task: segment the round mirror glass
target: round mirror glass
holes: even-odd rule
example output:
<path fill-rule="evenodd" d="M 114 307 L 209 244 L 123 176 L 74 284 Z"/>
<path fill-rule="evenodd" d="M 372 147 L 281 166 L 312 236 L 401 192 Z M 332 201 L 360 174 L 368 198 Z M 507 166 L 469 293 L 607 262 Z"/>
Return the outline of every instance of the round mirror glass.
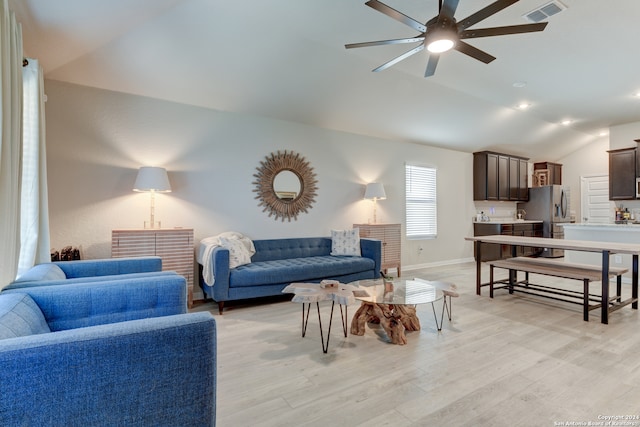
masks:
<path fill-rule="evenodd" d="M 289 170 L 282 170 L 276 174 L 274 179 L 273 188 L 278 198 L 284 201 L 291 201 L 297 198 L 301 189 L 301 183 L 299 177 L 293 172 Z"/>

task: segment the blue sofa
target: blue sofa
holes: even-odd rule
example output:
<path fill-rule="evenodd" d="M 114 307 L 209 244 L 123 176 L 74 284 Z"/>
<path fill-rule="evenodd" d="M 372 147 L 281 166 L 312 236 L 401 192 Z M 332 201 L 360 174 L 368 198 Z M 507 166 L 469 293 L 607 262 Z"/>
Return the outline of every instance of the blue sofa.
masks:
<path fill-rule="evenodd" d="M 208 285 L 200 273 L 200 282 L 205 298 L 209 297 L 218 302 L 219 313 L 222 314 L 225 301 L 280 295 L 283 289 L 292 282 L 319 282 L 324 279 L 338 280 L 345 283 L 357 280 L 380 278 L 382 242 L 374 239 L 360 239 L 361 257 L 353 256 L 330 256 L 332 241 L 330 237 L 311 237 L 309 238 L 298 238 L 254 240 L 255 253 L 251 258 L 251 263 L 231 269 L 229 267 L 229 249 L 220 246 L 214 249 L 210 260 L 215 280 L 213 286 Z"/>
<path fill-rule="evenodd" d="M 211 426 L 215 425 L 216 331 L 214 318 L 207 312 L 187 314 L 185 278 L 176 274 L 150 276 L 48 286 L 35 286 L 3 290 L 0 295 L 0 425 L 51 426 Z"/>

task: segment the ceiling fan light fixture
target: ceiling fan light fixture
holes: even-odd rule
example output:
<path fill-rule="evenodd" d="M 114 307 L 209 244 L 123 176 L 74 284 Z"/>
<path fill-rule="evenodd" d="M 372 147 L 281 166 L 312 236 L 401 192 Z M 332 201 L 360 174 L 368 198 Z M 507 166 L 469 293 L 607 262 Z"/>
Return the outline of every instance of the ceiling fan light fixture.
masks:
<path fill-rule="evenodd" d="M 455 44 L 455 42 L 449 38 L 444 37 L 430 42 L 427 46 L 427 50 L 432 53 L 440 53 L 445 52 L 451 49 Z"/>

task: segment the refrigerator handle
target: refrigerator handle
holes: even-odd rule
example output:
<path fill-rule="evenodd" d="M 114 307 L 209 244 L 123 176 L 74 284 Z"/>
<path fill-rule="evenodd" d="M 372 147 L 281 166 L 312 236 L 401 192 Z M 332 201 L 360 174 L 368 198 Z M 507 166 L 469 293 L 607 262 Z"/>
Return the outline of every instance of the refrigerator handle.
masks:
<path fill-rule="evenodd" d="M 566 218 L 567 212 L 567 204 L 568 206 L 567 196 L 563 189 L 561 192 L 561 210 L 562 218 Z"/>

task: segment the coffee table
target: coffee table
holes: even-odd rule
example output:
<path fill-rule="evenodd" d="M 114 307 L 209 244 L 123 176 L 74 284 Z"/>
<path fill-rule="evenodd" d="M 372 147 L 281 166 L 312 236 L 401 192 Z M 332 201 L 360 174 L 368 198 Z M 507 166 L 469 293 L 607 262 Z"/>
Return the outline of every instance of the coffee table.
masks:
<path fill-rule="evenodd" d="M 339 303 L 343 332 L 345 337 L 347 337 L 347 316 L 348 318 L 347 305 L 355 303 L 354 292 L 358 288 L 351 284 L 345 284 L 332 281 L 333 285 L 324 283 L 320 284 L 316 283 L 292 283 L 283 289 L 282 293 L 293 293 L 292 302 L 298 303 L 302 303 L 302 337 L 305 337 L 306 333 L 311 303 L 316 303 L 323 352 L 327 353 L 328 349 L 335 303 Z M 328 300 L 332 301 L 326 343 L 324 337 L 320 312 L 319 302 Z"/>
<path fill-rule="evenodd" d="M 443 299 L 443 292 L 436 286 L 436 282 L 415 278 L 417 279 L 397 279 L 392 281 L 381 279 L 365 280 L 349 283 L 359 288 L 354 293 L 356 299 L 362 301 L 361 306 L 353 317 L 351 325 L 351 334 L 356 335 L 364 335 L 366 324 L 370 322 L 379 322 L 387 334 L 392 343 L 403 345 L 407 343 L 405 330 L 412 331 L 420 330 L 420 322 L 416 313 L 416 305 L 431 303 L 437 328 L 441 331 L 444 312 L 444 307 L 439 323 L 433 302 Z"/>

